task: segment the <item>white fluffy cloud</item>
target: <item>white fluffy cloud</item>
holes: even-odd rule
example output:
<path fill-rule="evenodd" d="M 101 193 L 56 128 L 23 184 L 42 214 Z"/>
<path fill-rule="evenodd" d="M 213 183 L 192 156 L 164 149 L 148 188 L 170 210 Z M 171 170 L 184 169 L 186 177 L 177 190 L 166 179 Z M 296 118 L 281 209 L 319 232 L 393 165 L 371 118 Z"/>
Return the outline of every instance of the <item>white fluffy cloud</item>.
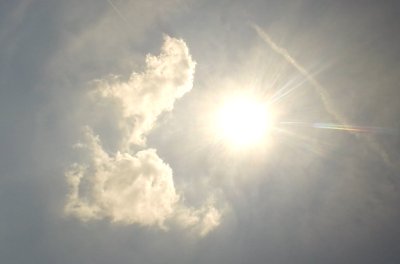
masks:
<path fill-rule="evenodd" d="M 138 224 L 148 226 L 156 226 L 165 229 L 168 221 L 173 222 L 179 226 L 192 230 L 198 234 L 203 236 L 220 224 L 221 213 L 215 208 L 211 200 L 199 208 L 191 208 L 186 206 L 174 185 L 172 169 L 157 154 L 156 150 L 151 148 L 145 149 L 135 153 L 130 153 L 129 145 L 144 145 L 146 141 L 146 135 L 153 127 L 160 114 L 165 111 L 171 111 L 175 101 L 189 91 L 192 87 L 195 64 L 192 60 L 186 45 L 184 41 L 166 36 L 159 56 L 148 55 L 146 59 L 146 68 L 143 73 L 133 73 L 128 81 L 124 82 L 117 80 L 112 82 L 100 81 L 97 91 L 101 98 L 113 98 L 122 109 L 119 124 L 124 124 L 122 128 L 127 135 L 121 139 L 121 149 L 114 154 L 107 153 L 102 146 L 100 138 L 94 134 L 91 128 L 86 128 L 86 140 L 80 146 L 87 151 L 88 161 L 75 164 L 65 173 L 70 189 L 65 207 L 65 212 L 84 221 L 99 219 L 108 219 L 113 222 L 124 224 Z"/>
<path fill-rule="evenodd" d="M 99 138 L 95 136 L 88 129 L 85 147 L 91 156 L 87 165 L 75 165 L 66 175 L 71 188 L 66 211 L 76 215 L 85 220 L 107 218 L 114 222 L 129 224 L 138 223 L 144 225 L 157 225 L 162 226 L 165 220 L 173 214 L 174 208 L 179 199 L 174 187 L 171 168 L 160 159 L 154 149 L 148 149 L 138 152 L 134 155 L 118 152 L 112 157 L 102 149 Z"/>
<path fill-rule="evenodd" d="M 127 82 L 114 81 L 116 82 L 99 81 L 98 91 L 101 96 L 118 100 L 122 106 L 124 123 L 134 124 L 127 129 L 130 129 L 128 142 L 135 144 L 145 144 L 145 134 L 151 130 L 158 116 L 164 111 L 168 111 L 172 110 L 175 100 L 182 97 L 186 93 L 191 90 L 192 86 L 195 67 L 195 62 L 192 60 L 187 47 L 183 40 L 172 38 L 165 35 L 165 41 L 159 56 L 147 55 L 146 60 L 146 70 L 142 73 L 133 73 Z"/>

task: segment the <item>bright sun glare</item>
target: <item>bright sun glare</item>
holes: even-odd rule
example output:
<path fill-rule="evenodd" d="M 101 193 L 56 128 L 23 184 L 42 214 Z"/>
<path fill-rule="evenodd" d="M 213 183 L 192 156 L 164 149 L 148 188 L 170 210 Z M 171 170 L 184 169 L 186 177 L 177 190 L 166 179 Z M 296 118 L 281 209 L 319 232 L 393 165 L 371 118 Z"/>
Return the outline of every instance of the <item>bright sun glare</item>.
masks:
<path fill-rule="evenodd" d="M 226 101 L 216 115 L 216 125 L 217 133 L 222 140 L 228 141 L 230 145 L 237 147 L 243 147 L 256 144 L 261 142 L 268 132 L 270 128 L 270 115 L 266 104 L 264 104 L 251 97 L 239 96 Z"/>

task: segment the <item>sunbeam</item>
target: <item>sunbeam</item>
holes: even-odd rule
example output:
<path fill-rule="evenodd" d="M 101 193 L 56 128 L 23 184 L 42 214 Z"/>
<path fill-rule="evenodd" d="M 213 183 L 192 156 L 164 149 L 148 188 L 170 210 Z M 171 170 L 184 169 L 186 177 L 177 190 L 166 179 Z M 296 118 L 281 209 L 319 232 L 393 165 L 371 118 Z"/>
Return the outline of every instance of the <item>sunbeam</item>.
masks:
<path fill-rule="evenodd" d="M 326 110 L 332 117 L 336 119 L 341 126 L 345 127 L 349 127 L 347 119 L 335 109 L 329 98 L 329 96 L 325 89 L 312 75 L 289 54 L 287 50 L 281 47 L 273 41 L 271 37 L 261 28 L 255 24 L 251 24 L 252 27 L 256 32 L 261 39 L 275 52 L 280 55 L 306 78 L 315 90 L 319 96 Z M 366 142 L 372 150 L 373 150 L 377 153 L 388 166 L 395 168 L 399 168 L 398 162 L 394 161 L 386 151 L 380 145 L 373 137 L 364 135 L 363 137 Z M 350 130 L 345 131 L 352 133 L 357 136 L 356 131 Z"/>

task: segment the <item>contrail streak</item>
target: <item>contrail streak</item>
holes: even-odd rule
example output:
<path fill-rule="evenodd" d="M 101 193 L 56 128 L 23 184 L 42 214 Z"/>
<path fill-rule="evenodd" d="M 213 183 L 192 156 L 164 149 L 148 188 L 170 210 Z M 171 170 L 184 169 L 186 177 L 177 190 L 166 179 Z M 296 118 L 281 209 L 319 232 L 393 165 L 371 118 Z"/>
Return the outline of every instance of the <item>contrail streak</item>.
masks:
<path fill-rule="evenodd" d="M 266 32 L 262 30 L 258 25 L 252 24 L 252 26 L 260 37 L 277 53 L 280 55 L 296 69 L 311 83 L 313 87 L 319 95 L 326 110 L 330 114 L 339 122 L 343 124 L 347 123 L 344 117 L 335 111 L 331 103 L 329 102 L 328 95 L 325 90 L 319 82 L 302 66 L 283 48 L 277 45 Z"/>
<path fill-rule="evenodd" d="M 346 118 L 336 111 L 334 107 L 329 100 L 329 96 L 322 85 L 301 65 L 289 54 L 287 50 L 277 45 L 267 33 L 262 29 L 258 25 L 251 23 L 252 28 L 256 31 L 259 36 L 263 40 L 268 44 L 273 51 L 280 55 L 297 70 L 308 80 L 319 96 L 327 112 L 335 118 L 337 122 L 343 126 L 347 127 L 348 125 Z M 392 167 L 399 168 L 398 164 L 394 163 L 391 159 L 389 155 L 373 138 L 366 136 L 362 136 L 367 142 L 370 147 L 381 156 L 382 160 L 388 165 Z M 357 134 L 354 135 L 358 136 Z"/>
<path fill-rule="evenodd" d="M 107 1 L 109 4 L 121 19 L 127 24 L 128 24 L 128 22 L 124 15 L 121 12 L 117 7 L 111 0 L 107 0 Z"/>

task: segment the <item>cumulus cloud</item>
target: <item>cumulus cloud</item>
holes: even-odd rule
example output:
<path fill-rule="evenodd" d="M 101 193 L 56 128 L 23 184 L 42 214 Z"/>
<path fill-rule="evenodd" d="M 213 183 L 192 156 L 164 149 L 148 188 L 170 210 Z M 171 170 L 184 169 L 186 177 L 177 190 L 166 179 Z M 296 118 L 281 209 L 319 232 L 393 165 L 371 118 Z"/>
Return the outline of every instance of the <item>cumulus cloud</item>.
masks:
<path fill-rule="evenodd" d="M 128 124 L 129 134 L 128 142 L 135 144 L 145 144 L 145 134 L 151 130 L 158 116 L 164 111 L 168 111 L 172 110 L 175 100 L 180 98 L 192 88 L 193 78 L 196 63 L 192 60 L 185 42 L 181 40 L 165 36 L 165 41 L 159 56 L 147 55 L 146 60 L 146 70 L 142 73 L 133 73 L 127 82 L 121 82 L 117 80 L 113 82 L 105 81 L 99 81 L 97 92 L 103 97 L 116 99 L 121 105 L 123 114 L 123 118 L 131 121 L 123 124 Z"/>
<path fill-rule="evenodd" d="M 221 219 L 221 212 L 214 207 L 214 202 L 211 198 L 210 200 L 201 207 L 197 209 L 189 208 L 182 206 L 176 210 L 174 217 L 175 217 L 177 223 L 183 227 L 192 230 L 195 234 L 199 234 L 201 236 L 205 236 L 216 227 L 219 226 Z"/>
<path fill-rule="evenodd" d="M 66 211 L 76 215 L 85 220 L 107 218 L 114 222 L 126 224 L 138 223 L 144 225 L 157 225 L 161 227 L 166 219 L 170 217 L 179 198 L 174 186 L 171 168 L 158 157 L 155 149 L 148 149 L 138 152 L 134 155 L 118 152 L 112 157 L 102 149 L 98 136 L 94 136 L 89 129 L 86 133 L 87 138 L 85 147 L 90 155 L 89 163 L 84 166 L 76 164 L 66 175 L 71 188 L 67 205 Z"/>
<path fill-rule="evenodd" d="M 85 221 L 100 219 L 107 219 L 114 223 L 127 224 L 137 224 L 147 226 L 156 226 L 163 229 L 167 229 L 167 222 L 173 222 L 180 227 L 192 230 L 201 236 L 205 235 L 220 224 L 221 213 L 216 209 L 212 198 L 199 208 L 192 208 L 185 205 L 181 196 L 175 188 L 172 169 L 158 155 L 155 149 L 149 148 L 133 153 L 128 150 L 130 145 L 145 145 L 147 133 L 153 128 L 159 115 L 163 112 L 172 110 L 175 101 L 191 90 L 192 86 L 195 64 L 191 57 L 184 41 L 166 36 L 159 56 L 148 55 L 146 59 L 146 67 L 143 73 L 133 73 L 127 82 L 117 80 L 111 81 L 99 81 L 96 93 L 102 98 L 114 99 L 121 110 L 119 123 L 126 134 L 121 140 L 121 149 L 115 153 L 108 153 L 104 150 L 100 138 L 88 126 L 85 131 L 85 141 L 78 145 L 86 151 L 87 161 L 75 164 L 65 173 L 69 187 L 69 192 L 64 212 Z"/>

